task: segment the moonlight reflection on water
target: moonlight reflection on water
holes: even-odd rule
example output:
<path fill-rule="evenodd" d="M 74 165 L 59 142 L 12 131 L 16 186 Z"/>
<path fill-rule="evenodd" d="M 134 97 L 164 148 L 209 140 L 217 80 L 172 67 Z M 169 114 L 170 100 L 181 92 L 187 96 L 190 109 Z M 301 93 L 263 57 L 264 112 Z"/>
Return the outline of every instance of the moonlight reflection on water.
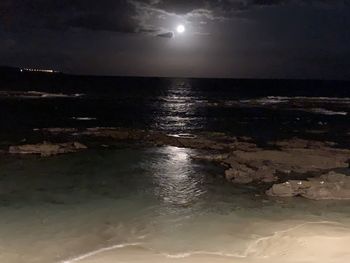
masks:
<path fill-rule="evenodd" d="M 160 98 L 160 104 L 159 106 L 160 110 L 158 115 L 154 117 L 153 127 L 162 129 L 166 130 L 170 130 L 187 131 L 193 129 L 198 129 L 202 128 L 203 124 L 203 120 L 196 115 L 197 111 L 198 103 L 201 100 L 195 93 L 192 89 L 191 85 L 188 81 L 182 80 L 174 80 L 173 83 L 166 88 L 165 95 Z"/>
<path fill-rule="evenodd" d="M 156 194 L 162 198 L 164 202 L 172 204 L 186 206 L 202 195 L 203 191 L 200 186 L 201 181 L 201 177 L 194 176 L 195 169 L 191 165 L 191 161 L 190 156 L 191 150 L 182 148 L 172 147 L 165 147 L 160 152 L 164 155 L 164 159 L 159 160 L 152 165 L 153 172 L 153 176 L 156 186 Z"/>

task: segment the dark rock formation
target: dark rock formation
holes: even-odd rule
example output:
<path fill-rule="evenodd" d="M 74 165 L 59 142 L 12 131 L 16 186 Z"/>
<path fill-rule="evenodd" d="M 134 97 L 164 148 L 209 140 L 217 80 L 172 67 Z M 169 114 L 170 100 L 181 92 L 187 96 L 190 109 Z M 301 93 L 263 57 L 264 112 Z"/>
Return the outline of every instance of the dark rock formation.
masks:
<path fill-rule="evenodd" d="M 9 153 L 12 154 L 37 154 L 43 156 L 51 156 L 61 154 L 76 152 L 80 150 L 86 149 L 88 148 L 84 145 L 78 142 L 73 142 L 56 144 L 45 142 L 41 144 L 31 144 L 15 146 L 10 146 L 9 149 Z"/>
<path fill-rule="evenodd" d="M 222 133 L 201 133 L 188 136 L 183 136 L 171 135 L 158 131 L 151 131 L 115 128 L 99 128 L 90 128 L 82 130 L 58 128 L 39 130 L 37 131 L 54 135 L 62 134 L 66 136 L 74 135 L 74 139 L 79 138 L 96 138 L 107 139 L 113 141 L 134 141 L 147 143 L 158 146 L 171 146 L 189 148 L 201 150 L 197 155 L 192 156 L 193 159 L 200 160 L 217 162 L 227 168 L 225 176 L 228 181 L 241 184 L 256 183 L 272 183 L 277 181 L 284 175 L 289 177 L 297 174 L 302 175 L 313 173 L 318 174 L 338 168 L 349 168 L 350 150 L 335 148 L 335 144 L 331 142 L 324 142 L 305 140 L 295 138 L 288 140 L 274 142 L 270 142 L 268 149 L 258 147 L 251 138 L 244 138 L 228 136 Z M 292 180 L 280 185 L 274 185 L 269 194 L 280 196 L 292 196 L 300 194 L 298 191 L 303 189 L 305 185 L 310 185 L 311 180 L 300 183 Z M 302 193 L 311 197 L 313 193 L 317 191 L 314 185 L 313 192 Z M 55 147 L 51 152 L 60 152 Z M 318 191 L 325 191 L 323 187 Z M 62 147 L 69 150 L 69 147 Z M 320 192 L 317 196 L 321 196 Z"/>
<path fill-rule="evenodd" d="M 267 195 L 272 196 L 282 197 L 286 197 L 301 196 L 309 199 L 318 200 L 350 200 L 350 177 L 343 174 L 339 174 L 334 172 L 331 172 L 318 178 L 311 178 L 307 180 L 290 180 L 284 183 L 280 184 L 276 184 L 272 186 L 272 188 L 267 191 Z"/>

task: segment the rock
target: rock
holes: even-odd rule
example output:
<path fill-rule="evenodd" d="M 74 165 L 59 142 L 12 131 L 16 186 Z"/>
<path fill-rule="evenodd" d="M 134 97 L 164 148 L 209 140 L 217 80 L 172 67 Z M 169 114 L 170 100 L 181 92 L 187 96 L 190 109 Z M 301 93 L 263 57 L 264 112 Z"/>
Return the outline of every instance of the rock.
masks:
<path fill-rule="evenodd" d="M 287 197 L 291 197 L 295 196 L 299 194 L 300 193 L 296 192 L 296 188 L 295 190 L 290 183 L 291 182 L 286 182 L 282 184 L 275 184 L 265 193 L 270 196 Z"/>
<path fill-rule="evenodd" d="M 30 144 L 26 145 L 12 146 L 9 147 L 9 153 L 12 154 L 38 154 L 42 156 L 51 156 L 61 154 L 76 152 L 80 150 L 86 149 L 88 148 L 84 145 L 78 142 L 74 142 L 64 143 L 54 144 L 45 142 L 41 144 Z"/>
<path fill-rule="evenodd" d="M 325 181 L 327 182 L 334 183 L 350 183 L 350 177 L 349 177 L 344 174 L 336 173 L 332 171 L 327 174 L 321 176 L 320 178 Z"/>
<path fill-rule="evenodd" d="M 60 133 L 65 133 L 69 135 L 83 136 L 87 136 L 99 138 L 109 138 L 115 140 L 129 140 L 147 142 L 159 146 L 171 146 L 188 148 L 212 150 L 229 151 L 233 149 L 246 149 L 255 148 L 257 145 L 246 142 L 238 142 L 236 137 L 232 137 L 220 134 L 215 134 L 210 136 L 203 134 L 188 136 L 183 137 L 183 136 L 170 135 L 159 131 L 148 131 L 131 129 L 100 127 L 88 128 L 82 131 L 72 130 L 64 128 L 57 128 L 43 129 L 42 132 L 49 132 L 54 135 Z"/>
<path fill-rule="evenodd" d="M 238 141 L 232 144 L 231 145 L 231 149 L 235 151 L 239 151 L 252 152 L 259 150 L 260 149 L 256 147 L 258 146 L 254 143 Z"/>
<path fill-rule="evenodd" d="M 73 146 L 74 146 L 76 150 L 81 150 L 89 148 L 85 145 L 81 143 L 77 142 L 73 142 Z M 70 145 L 66 143 L 65 145 Z M 65 144 L 60 144 L 63 145 Z"/>
<path fill-rule="evenodd" d="M 309 199 L 318 200 L 350 200 L 350 189 L 348 188 L 344 188 L 334 183 L 335 184 L 328 184 L 316 186 L 314 186 L 306 191 L 306 193 L 303 193 L 302 196 Z"/>
<path fill-rule="evenodd" d="M 287 140 L 279 141 L 275 143 L 271 143 L 269 144 L 275 145 L 279 147 L 286 148 L 300 148 L 317 149 L 322 148 L 335 146 L 337 144 L 333 142 L 327 142 L 329 141 L 324 142 L 308 140 L 306 140 L 298 138 L 294 138 Z"/>
<path fill-rule="evenodd" d="M 255 180 L 260 180 L 265 183 L 270 183 L 274 182 L 278 180 L 278 177 L 275 175 L 277 170 L 272 167 L 266 166 L 262 166 L 256 171 Z"/>
<path fill-rule="evenodd" d="M 116 141 L 133 141 L 142 142 L 158 146 L 170 146 L 197 149 L 200 150 L 210 150 L 209 154 L 192 156 L 195 159 L 217 162 L 228 168 L 225 173 L 227 180 L 234 183 L 269 183 L 277 181 L 277 174 L 282 175 L 287 173 L 290 178 L 293 174 L 300 175 L 308 173 L 317 173 L 338 168 L 349 168 L 350 150 L 346 149 L 332 148 L 336 145 L 331 142 L 312 141 L 295 138 L 288 140 L 273 142 L 268 149 L 258 147 L 251 138 L 235 137 L 227 135 L 223 133 L 209 133 L 187 134 L 184 136 L 180 134 L 170 135 L 160 131 L 149 131 L 132 129 L 97 127 L 78 131 L 74 129 L 56 128 L 42 130 L 53 134 L 62 133 L 69 135 L 86 136 L 97 138 L 108 139 Z M 291 186 L 285 185 L 283 186 L 275 185 L 270 192 L 271 195 L 284 195 L 289 196 L 306 194 L 313 195 L 310 193 L 306 193 L 302 187 L 297 183 L 301 181 L 289 181 Z M 333 177 L 335 182 L 341 179 L 334 175 L 328 175 L 327 179 L 319 178 L 318 180 L 330 182 Z M 53 148 L 47 152 L 58 152 L 61 150 Z M 310 180 L 306 182 L 312 182 L 312 178 Z"/>
<path fill-rule="evenodd" d="M 290 180 L 286 182 L 281 184 L 275 184 L 267 191 L 267 195 L 271 196 L 286 197 L 291 197 L 300 195 L 304 193 L 307 189 L 311 187 L 311 183 L 308 181 L 304 181 Z"/>
<path fill-rule="evenodd" d="M 205 155 L 194 155 L 190 157 L 195 160 L 200 160 L 214 162 L 221 162 L 227 159 L 228 158 L 228 154 L 209 154 Z"/>
<path fill-rule="evenodd" d="M 239 184 L 245 184 L 252 183 L 254 179 L 254 177 L 253 176 L 255 171 L 246 166 L 242 165 L 240 165 L 240 166 L 226 170 L 225 172 L 225 176 L 228 181 Z"/>
<path fill-rule="evenodd" d="M 291 180 L 286 182 L 282 184 L 276 184 L 272 186 L 273 187 L 266 192 L 269 196 L 287 197 L 300 196 L 310 199 L 315 200 L 350 200 L 350 177 L 343 174 L 339 174 L 331 172 L 318 178 L 311 178 L 307 180 L 303 181 L 299 181 Z"/>
<path fill-rule="evenodd" d="M 270 167 L 272 167 L 278 171 L 292 171 L 298 173 L 316 172 L 324 170 L 328 170 L 338 168 L 347 168 L 349 164 L 348 163 L 350 156 L 350 151 L 346 150 L 329 148 L 325 149 L 324 148 L 318 149 L 301 149 L 270 150 L 258 150 L 249 152 L 243 151 L 235 151 L 235 157 L 239 162 L 248 164 L 257 168 L 268 163 Z"/>
<path fill-rule="evenodd" d="M 32 129 L 35 131 L 41 131 L 50 133 L 54 134 L 58 135 L 56 134 L 67 133 L 74 133 L 78 131 L 78 129 L 74 128 L 45 128 L 41 130 L 39 129 Z"/>
<path fill-rule="evenodd" d="M 263 166 L 257 169 L 254 169 L 243 164 L 236 163 L 232 168 L 231 168 L 225 171 L 225 176 L 227 180 L 234 183 L 243 184 L 248 184 L 254 182 L 260 182 L 269 183 L 275 181 L 279 179 L 275 176 L 275 170 L 265 166 Z"/>
<path fill-rule="evenodd" d="M 177 138 L 177 143 L 174 144 L 178 144 L 181 147 L 197 149 L 219 150 L 224 150 L 229 148 L 229 144 L 201 137 L 198 137 L 194 138 Z"/>

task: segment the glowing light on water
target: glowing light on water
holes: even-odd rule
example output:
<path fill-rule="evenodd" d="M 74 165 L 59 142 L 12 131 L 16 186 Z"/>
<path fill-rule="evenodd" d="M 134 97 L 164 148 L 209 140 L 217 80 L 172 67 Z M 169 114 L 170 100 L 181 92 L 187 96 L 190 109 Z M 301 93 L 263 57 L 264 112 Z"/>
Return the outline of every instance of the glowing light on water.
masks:
<path fill-rule="evenodd" d="M 157 129 L 162 129 L 169 131 L 174 135 L 173 131 L 182 133 L 189 130 L 193 127 L 200 128 L 202 127 L 202 123 L 199 118 L 195 115 L 199 99 L 194 92 L 190 83 L 186 81 L 182 80 L 174 80 L 173 83 L 168 86 L 166 92 L 164 96 L 160 97 L 160 105 L 159 105 L 161 114 L 155 116 L 154 122 L 153 126 Z"/>
<path fill-rule="evenodd" d="M 203 194 L 199 184 L 199 178 L 192 177 L 193 167 L 190 156 L 190 150 L 176 147 L 165 147 L 159 150 L 164 156 L 160 163 L 155 163 L 153 167 L 154 181 L 158 185 L 156 194 L 160 196 L 166 203 L 171 203 L 177 205 L 185 205 L 191 203 Z"/>

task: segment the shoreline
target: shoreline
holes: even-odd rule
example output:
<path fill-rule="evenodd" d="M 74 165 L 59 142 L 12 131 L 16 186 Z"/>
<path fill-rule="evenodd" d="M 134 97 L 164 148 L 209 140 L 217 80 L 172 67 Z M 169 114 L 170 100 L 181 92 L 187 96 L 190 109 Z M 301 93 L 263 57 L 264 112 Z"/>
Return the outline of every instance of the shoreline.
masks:
<path fill-rule="evenodd" d="M 89 147 L 78 152 L 49 156 L 12 154 L 3 157 L 2 179 L 9 193 L 3 192 L 2 198 L 9 201 L 2 203 L 1 231 L 4 237 L 1 243 L 4 252 L 0 257 L 4 262 L 21 262 L 24 254 L 28 262 L 58 263 L 67 262 L 168 262 L 229 262 L 233 260 L 241 263 L 281 262 L 280 255 L 284 256 L 283 262 L 303 262 L 304 256 L 312 256 L 313 261 L 337 258 L 339 263 L 347 262 L 349 258 L 346 247 L 349 236 L 349 201 L 326 201 L 320 202 L 299 198 L 286 199 L 265 197 L 261 189 L 271 184 L 258 182 L 242 186 L 225 182 L 222 169 L 212 163 L 198 158 L 207 155 L 213 157 L 219 154 L 219 150 L 194 150 L 169 146 L 157 147 L 149 143 L 132 143 L 119 140 L 62 136 L 58 139 L 66 142 L 74 138 Z M 119 247 L 137 243 L 141 245 Z"/>

